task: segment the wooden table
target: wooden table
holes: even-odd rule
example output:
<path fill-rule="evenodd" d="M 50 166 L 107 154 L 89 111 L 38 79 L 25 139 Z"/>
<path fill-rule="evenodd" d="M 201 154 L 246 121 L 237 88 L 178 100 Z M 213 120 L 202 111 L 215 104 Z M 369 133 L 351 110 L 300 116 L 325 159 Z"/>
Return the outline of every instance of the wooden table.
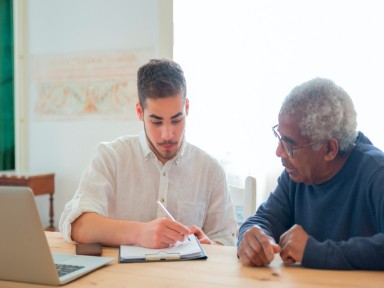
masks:
<path fill-rule="evenodd" d="M 115 257 L 115 262 L 63 286 L 66 288 L 75 287 L 152 287 L 158 288 L 167 287 L 187 288 L 224 287 L 238 287 L 243 288 L 254 287 L 310 287 L 326 288 L 341 287 L 384 287 L 384 272 L 364 271 L 337 271 L 306 269 L 299 266 L 284 266 L 278 256 L 269 267 L 257 268 L 245 267 L 237 260 L 235 247 L 230 247 L 202 245 L 208 256 L 208 260 L 203 260 L 171 262 L 141 263 L 127 263 L 121 264 L 117 263 L 118 248 L 111 248 L 103 247 L 103 256 Z M 75 246 L 64 241 L 59 232 L 46 232 L 47 237 L 52 251 L 56 253 L 75 253 Z M 49 287 L 22 283 L 0 281 L 0 287 Z"/>
<path fill-rule="evenodd" d="M 49 215 L 50 219 L 49 222 L 49 226 L 45 228 L 48 231 L 55 231 L 54 222 L 54 208 L 53 204 L 54 184 L 54 173 L 44 174 L 23 173 L 13 172 L 8 172 L 0 175 L 0 186 L 25 186 L 31 188 L 35 196 L 36 195 L 40 195 L 49 194 Z"/>

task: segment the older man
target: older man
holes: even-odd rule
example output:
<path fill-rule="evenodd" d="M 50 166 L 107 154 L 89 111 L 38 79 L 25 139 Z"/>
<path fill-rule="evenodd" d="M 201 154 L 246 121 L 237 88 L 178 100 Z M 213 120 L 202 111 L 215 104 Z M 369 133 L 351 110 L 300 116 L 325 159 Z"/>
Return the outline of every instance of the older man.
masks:
<path fill-rule="evenodd" d="M 278 116 L 278 125 L 273 127 L 273 132 L 279 141 L 276 153 L 285 169 L 279 178 L 276 189 L 260 207 L 254 216 L 250 217 L 240 228 L 238 244 L 238 256 L 243 264 L 253 266 L 268 265 L 273 259 L 275 253 L 279 253 L 286 264 L 299 263 L 306 267 L 324 269 L 359 269 L 384 270 L 384 153 L 373 145 L 363 133 L 356 131 L 357 124 L 354 106 L 350 97 L 343 89 L 330 80 L 317 78 L 294 88 L 284 101 Z"/>

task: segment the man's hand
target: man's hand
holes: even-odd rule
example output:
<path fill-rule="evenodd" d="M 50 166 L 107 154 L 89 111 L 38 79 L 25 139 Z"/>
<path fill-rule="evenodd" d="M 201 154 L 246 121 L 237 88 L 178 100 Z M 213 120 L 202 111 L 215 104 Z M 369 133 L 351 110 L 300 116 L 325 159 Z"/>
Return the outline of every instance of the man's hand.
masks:
<path fill-rule="evenodd" d="M 194 234 L 198 239 L 201 244 L 221 244 L 219 243 L 215 243 L 215 242 L 210 240 L 206 234 L 202 231 L 202 229 L 194 225 L 189 227 L 191 234 Z"/>
<path fill-rule="evenodd" d="M 141 229 L 138 232 L 138 245 L 148 248 L 164 248 L 174 244 L 178 241 L 184 241 L 185 237 L 192 233 L 189 229 L 180 223 L 167 218 L 160 218 L 146 223 L 142 223 Z"/>
<path fill-rule="evenodd" d="M 258 267 L 268 265 L 274 258 L 274 254 L 280 252 L 280 248 L 275 242 L 273 238 L 265 234 L 263 230 L 258 226 L 255 225 L 251 228 L 245 232 L 238 251 L 238 255 L 241 261 L 244 265 L 251 266 L 256 266 Z"/>
<path fill-rule="evenodd" d="M 294 225 L 287 231 L 281 235 L 279 245 L 280 243 L 281 250 L 280 255 L 282 259 L 285 264 L 292 264 L 296 262 L 301 262 L 303 257 L 305 247 L 309 236 L 300 225 Z"/>

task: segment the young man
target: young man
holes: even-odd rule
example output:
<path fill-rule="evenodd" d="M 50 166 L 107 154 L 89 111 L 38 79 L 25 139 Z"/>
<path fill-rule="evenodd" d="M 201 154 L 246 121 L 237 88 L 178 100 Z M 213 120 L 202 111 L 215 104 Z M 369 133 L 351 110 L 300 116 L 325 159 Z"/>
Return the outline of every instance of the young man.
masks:
<path fill-rule="evenodd" d="M 238 247 L 238 256 L 243 264 L 253 266 L 268 265 L 273 259 L 275 253 L 280 253 L 283 263 L 290 264 L 297 262 L 306 267 L 324 269 L 357 269 L 384 270 L 384 153 L 374 146 L 364 134 L 356 131 L 357 123 L 355 110 L 351 99 L 347 93 L 328 79 L 315 78 L 293 89 L 283 103 L 278 116 L 278 125 L 273 127 L 273 131 L 279 142 L 276 153 L 285 169 L 279 178 L 277 187 L 264 204 L 240 228 Z"/>
<path fill-rule="evenodd" d="M 136 106 L 137 117 L 143 122 L 144 130 L 139 136 L 123 136 L 110 143 L 100 143 L 97 148 L 97 152 L 82 177 L 78 188 L 73 198 L 66 206 L 60 220 L 60 230 L 66 240 L 81 243 L 97 242 L 108 245 L 132 244 L 150 248 L 159 248 L 166 247 L 184 239 L 186 235 L 195 234 L 201 243 L 210 244 L 235 245 L 236 225 L 234 210 L 227 187 L 225 172 L 216 160 L 206 153 L 185 140 L 186 119 L 189 109 L 189 101 L 186 97 L 186 84 L 182 68 L 173 61 L 163 59 L 150 61 L 138 70 L 138 90 L 139 100 Z M 156 201 L 160 201 L 168 210 L 176 220 L 169 219 L 161 208 L 156 205 Z"/>

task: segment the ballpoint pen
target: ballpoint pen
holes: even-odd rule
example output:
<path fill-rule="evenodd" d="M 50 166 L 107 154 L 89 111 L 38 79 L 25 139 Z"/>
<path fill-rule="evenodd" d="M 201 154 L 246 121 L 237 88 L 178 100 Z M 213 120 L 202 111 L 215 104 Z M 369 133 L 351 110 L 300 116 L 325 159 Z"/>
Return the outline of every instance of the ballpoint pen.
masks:
<path fill-rule="evenodd" d="M 164 206 L 160 201 L 155 202 L 159 205 L 159 206 L 166 214 L 171 220 L 176 221 L 175 219 L 170 213 Z"/>
<path fill-rule="evenodd" d="M 170 213 L 164 206 L 160 201 L 155 202 L 158 204 L 158 205 L 166 214 L 171 220 L 176 221 L 175 219 Z M 187 241 L 191 241 L 188 235 L 186 235 L 186 238 L 189 240 Z"/>

